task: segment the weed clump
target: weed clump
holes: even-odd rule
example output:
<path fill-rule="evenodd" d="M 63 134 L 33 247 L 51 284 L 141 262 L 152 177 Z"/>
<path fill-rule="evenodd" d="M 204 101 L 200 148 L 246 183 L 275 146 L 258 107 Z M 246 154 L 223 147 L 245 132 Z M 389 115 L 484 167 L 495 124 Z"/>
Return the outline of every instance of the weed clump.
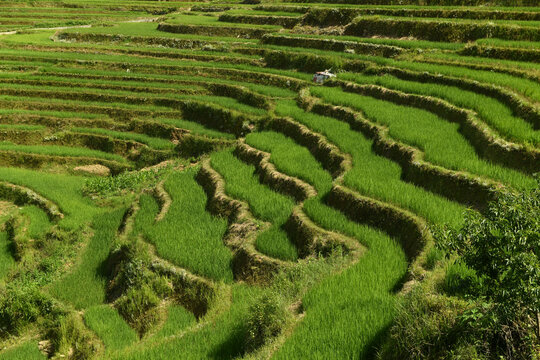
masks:
<path fill-rule="evenodd" d="M 273 293 L 265 293 L 249 308 L 249 316 L 247 322 L 247 331 L 245 347 L 248 352 L 254 351 L 262 346 L 274 337 L 278 336 L 289 320 L 290 315 L 286 308 L 284 299 L 280 295 Z"/>

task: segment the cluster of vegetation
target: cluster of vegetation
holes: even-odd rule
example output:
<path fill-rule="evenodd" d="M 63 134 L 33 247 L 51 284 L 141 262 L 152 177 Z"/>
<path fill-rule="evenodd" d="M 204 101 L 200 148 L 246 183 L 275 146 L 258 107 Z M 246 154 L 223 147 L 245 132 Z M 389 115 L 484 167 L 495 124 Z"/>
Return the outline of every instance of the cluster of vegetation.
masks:
<path fill-rule="evenodd" d="M 121 0 L 65 0 L 61 2 L 4 0 L 0 10 L 0 359 L 161 359 L 165 358 L 390 359 L 538 359 L 540 351 L 540 197 L 534 173 L 539 171 L 540 98 L 538 52 L 540 9 L 533 0 L 341 0 L 337 2 L 301 0 L 296 4 L 247 0 L 242 3 Z M 313 82 L 313 73 L 329 68 L 337 76 L 321 85 Z"/>
<path fill-rule="evenodd" d="M 410 359 L 459 358 L 491 359 L 496 358 L 521 359 L 537 359 L 540 348 L 540 309 L 539 305 L 540 279 L 540 239 L 539 235 L 540 201 L 540 187 L 518 194 L 504 192 L 497 201 L 491 204 L 483 216 L 473 211 L 468 212 L 463 226 L 458 230 L 442 227 L 435 231 L 436 247 L 432 252 L 432 263 L 439 262 L 430 278 L 405 298 L 399 308 L 395 323 L 390 331 L 390 339 L 382 353 L 382 358 Z"/>

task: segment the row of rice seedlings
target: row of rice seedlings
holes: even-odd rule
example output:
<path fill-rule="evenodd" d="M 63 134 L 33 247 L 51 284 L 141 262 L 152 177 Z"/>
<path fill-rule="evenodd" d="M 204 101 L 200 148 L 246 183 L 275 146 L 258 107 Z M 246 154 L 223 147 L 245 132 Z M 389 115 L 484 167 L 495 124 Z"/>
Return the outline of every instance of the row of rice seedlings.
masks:
<path fill-rule="evenodd" d="M 110 27 L 100 27 L 84 28 L 73 30 L 69 30 L 69 32 L 75 32 L 83 34 L 89 33 L 92 34 L 108 34 L 132 36 L 156 37 L 167 38 L 190 39 L 198 39 L 210 41 L 235 42 L 255 43 L 259 40 L 253 39 L 240 39 L 232 37 L 220 36 L 209 36 L 186 34 L 179 34 L 169 33 L 157 30 L 157 24 L 149 22 L 150 23 L 126 23 L 120 24 Z M 199 16 L 189 16 L 195 18 L 199 18 Z"/>
<path fill-rule="evenodd" d="M 226 219 L 214 217 L 205 210 L 207 198 L 203 190 L 194 179 L 197 169 L 192 168 L 182 172 L 171 174 L 165 182 L 165 189 L 172 198 L 172 203 L 164 219 L 158 223 L 154 221 L 159 209 L 155 199 L 147 194 L 140 197 L 140 210 L 135 217 L 135 229 L 154 245 L 159 256 L 171 262 L 192 272 L 208 278 L 229 283 L 233 280 L 231 265 L 232 254 L 224 244 L 222 238 L 227 228 L 227 223 Z"/>
<path fill-rule="evenodd" d="M 186 329 L 190 326 L 196 323 L 196 319 L 194 315 L 183 307 L 179 305 L 174 304 L 170 304 L 167 309 L 167 315 L 166 319 L 164 323 L 155 334 L 152 335 L 152 341 L 161 340 L 178 334 Z"/>
<path fill-rule="evenodd" d="M 226 14 L 234 15 L 238 15 L 271 16 L 278 16 L 297 17 L 301 17 L 302 15 L 298 13 L 293 12 L 279 11 L 269 11 L 255 10 L 251 8 L 240 8 L 238 9 L 233 9 L 225 11 Z"/>
<path fill-rule="evenodd" d="M 106 86 L 106 90 L 119 91 L 126 91 L 135 92 L 139 89 L 145 92 L 158 92 L 159 90 L 181 93 L 186 90 L 204 90 L 200 86 L 189 84 L 190 85 L 183 84 L 152 82 L 136 83 L 106 79 L 102 80 L 98 79 L 78 79 L 63 77 L 59 77 L 42 74 L 37 76 L 33 73 L 2 73 L 0 79 L 4 80 L 1 85 L 6 86 L 10 83 L 24 85 L 30 87 L 35 87 L 39 86 L 44 88 L 55 87 L 69 87 L 70 85 L 80 92 L 80 88 L 103 88 Z M 49 82 L 53 83 L 53 85 L 46 84 Z M 131 89 L 126 89 L 127 86 Z"/>
<path fill-rule="evenodd" d="M 397 60 L 379 57 L 356 55 L 360 60 L 373 61 L 380 65 L 384 65 L 412 70 L 420 72 L 428 72 L 436 74 L 438 73 L 450 76 L 470 79 L 489 84 L 492 84 L 511 89 L 528 97 L 536 101 L 540 101 L 540 92 L 536 82 L 519 77 L 493 71 L 487 71 L 467 68 L 459 64 L 451 65 L 443 65 L 424 62 L 422 57 L 427 55 L 421 55 L 414 58 L 414 61 Z M 458 59 L 463 62 L 462 65 L 466 65 L 469 61 L 473 63 L 480 58 L 470 57 L 465 57 L 445 52 L 441 53 L 430 53 L 427 59 Z M 521 62 L 517 67 L 522 68 L 530 64 Z M 497 60 L 491 64 L 505 62 L 501 60 Z"/>
<path fill-rule="evenodd" d="M 131 112 L 135 115 L 141 112 L 146 112 L 164 114 L 171 114 L 167 116 L 173 117 L 179 115 L 178 111 L 167 107 L 151 105 L 136 105 L 129 103 L 102 102 L 94 101 L 89 101 L 69 100 L 53 98 L 21 96 L 12 96 L 0 95 L 0 101 L 12 102 L 19 103 L 22 109 L 34 110 L 31 108 L 33 104 L 41 105 L 49 110 L 57 111 L 58 109 L 62 110 L 66 108 L 70 109 L 69 112 L 72 112 L 71 108 L 79 109 L 83 112 L 87 112 L 86 107 L 92 108 L 92 112 L 106 114 L 110 113 L 110 108 Z"/>
<path fill-rule="evenodd" d="M 66 60 L 71 66 L 91 68 L 93 63 L 84 63 L 84 60 L 100 62 L 99 67 L 102 70 L 106 70 L 111 66 L 117 66 L 123 69 L 129 69 L 129 64 L 138 65 L 145 65 L 159 72 L 163 66 L 186 67 L 193 67 L 193 73 L 204 68 L 215 69 L 215 68 L 232 69 L 287 76 L 304 80 L 311 80 L 310 74 L 303 74 L 292 71 L 260 67 L 246 64 L 241 64 L 222 62 L 209 62 L 177 59 L 147 58 L 125 55 L 127 54 L 116 55 L 81 53 L 38 51 L 18 49 L 6 49 L 2 48 L 0 51 L 0 64 L 4 64 L 20 65 L 20 61 L 24 60 L 27 65 L 34 65 L 38 66 L 56 64 L 63 64 Z"/>
<path fill-rule="evenodd" d="M 508 59 L 495 59 L 487 57 L 467 56 L 461 54 L 449 53 L 444 53 L 438 54 L 432 53 L 434 54 L 424 54 L 416 57 L 419 61 L 437 64 L 467 67 L 475 69 L 474 66 L 483 66 L 484 68 L 491 66 L 493 67 L 493 71 L 502 72 L 497 69 L 502 69 L 508 73 L 519 72 L 533 74 L 539 70 L 540 70 L 540 64 L 534 62 L 516 61 Z"/>
<path fill-rule="evenodd" d="M 207 321 L 203 319 L 201 324 L 191 331 L 187 331 L 180 336 L 163 337 L 152 342 L 152 337 L 145 342 L 130 347 L 121 352 L 106 355 L 103 359 L 112 360 L 155 360 L 167 358 L 173 359 L 178 358 L 180 351 L 182 359 L 207 359 L 214 358 L 231 359 L 241 357 L 244 353 L 244 345 L 246 329 L 246 316 L 254 300 L 262 291 L 261 287 L 248 286 L 244 284 L 235 284 L 231 286 L 230 295 L 225 298 L 217 299 L 222 302 L 214 306 L 227 306 L 227 311 L 218 314 Z M 212 261 L 211 257 L 207 257 L 207 261 Z"/>
<path fill-rule="evenodd" d="M 41 238 L 44 235 L 51 225 L 51 223 L 46 213 L 40 208 L 34 205 L 29 205 L 21 208 L 20 212 L 22 216 L 26 216 L 31 220 L 27 229 L 27 233 L 30 238 L 35 239 Z"/>
<path fill-rule="evenodd" d="M 269 131 L 248 134 L 245 141 L 250 145 L 260 150 L 270 153 L 270 160 L 276 167 L 279 171 L 291 176 L 296 177 L 314 186 L 317 191 L 320 195 L 326 194 L 332 187 L 332 178 L 330 174 L 324 170 L 322 166 L 313 156 L 308 149 L 297 144 L 291 139 L 280 133 Z"/>
<path fill-rule="evenodd" d="M 175 145 L 171 142 L 164 139 L 153 137 L 143 134 L 127 132 L 115 131 L 99 128 L 93 128 L 75 127 L 70 129 L 71 131 L 79 133 L 89 133 L 109 136 L 113 138 L 125 140 L 132 140 L 140 143 L 145 144 L 152 148 L 157 149 L 165 150 L 174 148 Z"/>
<path fill-rule="evenodd" d="M 119 209 L 111 212 L 104 212 L 94 217 L 92 224 L 94 231 L 94 235 L 90 238 L 89 242 L 82 252 L 82 254 L 78 264 L 75 264 L 73 269 L 59 280 L 51 285 L 49 291 L 57 298 L 67 303 L 71 304 L 77 309 L 85 309 L 91 306 L 99 305 L 104 303 L 106 298 L 106 292 L 107 274 L 105 274 L 103 265 L 109 254 L 119 227 L 123 217 L 124 209 Z"/>
<path fill-rule="evenodd" d="M 485 46 L 505 47 L 512 48 L 517 48 L 536 49 L 536 50 L 540 48 L 540 42 L 520 41 L 514 41 L 491 38 L 489 39 L 480 39 L 475 41 L 477 44 Z"/>
<path fill-rule="evenodd" d="M 177 81 L 212 83 L 235 85 L 243 86 L 254 92 L 271 97 L 277 97 L 288 98 L 296 96 L 296 92 L 289 89 L 279 87 L 248 82 L 236 81 L 224 78 L 220 78 L 211 76 L 194 75 L 190 74 L 184 75 L 166 75 L 156 74 L 134 73 L 127 78 L 124 71 L 104 71 L 84 69 L 67 69 L 63 68 L 58 70 L 58 72 L 53 72 L 53 68 L 48 68 L 44 74 L 49 74 L 57 78 L 66 78 L 58 75 L 66 75 L 73 74 L 75 78 L 86 75 L 95 76 L 102 76 L 104 84 L 111 81 L 109 77 L 125 77 L 121 80 L 124 85 L 139 79 L 141 84 L 146 84 L 146 81 L 157 84 L 160 83 L 171 84 Z M 50 75 L 40 75 L 40 78 L 46 78 Z M 13 75 L 16 76 L 21 74 L 19 73 Z"/>
<path fill-rule="evenodd" d="M 192 134 L 202 135 L 213 138 L 235 139 L 235 136 L 233 134 L 221 132 L 216 130 L 210 129 L 198 123 L 178 118 L 156 118 L 152 120 L 166 124 L 175 126 L 179 128 L 189 130 Z"/>
<path fill-rule="evenodd" d="M 138 341 L 138 336 L 135 330 L 133 330 L 121 316 L 116 309 L 108 305 L 97 305 L 89 308 L 84 312 L 84 321 L 88 327 L 98 335 L 98 336 L 104 343 L 106 352 L 110 352 L 123 349 Z"/>
<path fill-rule="evenodd" d="M 28 116 L 41 117 L 56 117 L 65 119 L 68 118 L 75 118 L 94 119 L 99 118 L 103 119 L 105 116 L 98 114 L 80 112 L 58 111 L 35 110 L 13 109 L 0 109 L 0 116 L 13 117 L 21 116 L 22 117 Z M 39 125 L 29 125 L 32 126 L 41 126 Z M 6 121 L 3 118 L 2 121 Z"/>
<path fill-rule="evenodd" d="M 345 176 L 345 184 L 361 193 L 408 209 L 433 223 L 449 224 L 455 227 L 461 224 L 464 207 L 443 197 L 434 194 L 414 185 L 401 180 L 401 169 L 398 164 L 384 157 L 375 154 L 372 150 L 372 141 L 366 138 L 361 134 L 350 129 L 349 125 L 336 119 L 308 113 L 297 107 L 295 103 L 290 101 L 281 101 L 276 108 L 276 114 L 290 117 L 327 137 L 329 141 L 333 143 L 343 151 L 352 155 L 353 167 Z"/>
<path fill-rule="evenodd" d="M 407 271 L 407 261 L 402 249 L 396 241 L 382 233 L 366 226 L 362 226 L 350 221 L 341 213 L 313 199 L 307 201 L 304 208 L 311 218 L 325 228 L 342 233 L 357 239 L 369 249 L 361 257 L 358 262 L 336 275 L 326 278 L 307 293 L 302 300 L 302 306 L 305 312 L 303 320 L 275 355 L 275 359 L 328 359 L 332 358 L 347 359 L 365 359 L 369 358 L 381 336 L 392 323 L 397 297 L 394 291 Z"/>
<path fill-rule="evenodd" d="M 230 151 L 222 151 L 212 155 L 211 162 L 212 167 L 223 176 L 226 186 L 226 191 L 230 196 L 247 202 L 254 216 L 262 220 L 272 223 L 271 227 L 259 235 L 256 241 L 256 248 L 263 253 L 281 259 L 295 261 L 298 257 L 297 250 L 281 227 L 287 220 L 291 214 L 294 203 L 293 199 L 273 191 L 259 182 L 258 176 L 254 174 L 254 167 L 246 164 L 234 157 Z"/>
<path fill-rule="evenodd" d="M 256 108 L 252 106 L 242 103 L 235 99 L 223 96 L 185 95 L 178 95 L 170 93 L 164 94 L 141 93 L 137 92 L 114 90 L 108 90 L 106 95 L 126 96 L 130 96 L 124 100 L 128 103 L 133 102 L 133 98 L 138 98 L 144 102 L 152 98 L 159 99 L 194 100 L 207 103 L 215 104 L 229 109 L 233 109 L 244 113 L 263 116 L 267 113 L 265 109 Z M 54 97 L 62 98 L 62 94 L 70 96 L 78 92 L 81 96 L 88 95 L 101 95 L 104 93 L 98 89 L 86 88 L 79 88 L 44 86 L 29 86 L 26 84 L 3 84 L 1 88 L 18 90 L 19 89 L 24 91 L 41 90 L 49 92 L 43 96 L 56 98 Z M 146 104 L 137 104 L 139 108 L 148 106 Z M 76 100 L 80 102 L 81 100 Z"/>
<path fill-rule="evenodd" d="M 248 28 L 252 29 L 256 28 L 259 29 L 274 30 L 278 30 L 282 28 L 280 26 L 266 25 L 258 25 L 238 23 L 230 23 L 219 21 L 217 16 L 204 16 L 182 15 L 176 15 L 166 19 L 166 23 L 175 24 L 189 25 L 206 26 L 225 27 Z"/>
<path fill-rule="evenodd" d="M 394 89 L 400 90 L 405 92 L 437 97 L 446 100 L 455 105 L 463 108 L 475 110 L 482 120 L 492 128 L 505 137 L 512 141 L 531 144 L 534 146 L 540 145 L 540 135 L 529 122 L 513 115 L 512 110 L 495 99 L 487 96 L 470 91 L 463 90 L 456 87 L 429 83 L 422 83 L 411 81 L 402 80 L 391 76 L 368 76 L 353 74 L 343 74 L 341 78 L 364 84 L 375 84 Z"/>
<path fill-rule="evenodd" d="M 293 33 L 280 33 L 280 36 L 304 37 L 308 38 L 329 39 L 334 39 L 340 41 L 351 41 L 381 45 L 386 45 L 399 47 L 409 49 L 431 49 L 454 50 L 461 50 L 465 45 L 460 43 L 432 42 L 434 41 L 421 40 L 381 38 L 365 38 L 353 36 L 341 35 L 337 36 L 333 35 L 301 34 Z"/>
<path fill-rule="evenodd" d="M 435 21 L 439 23 L 446 22 L 450 23 L 467 24 L 480 24 L 478 25 L 486 24 L 484 25 L 490 24 L 505 25 L 518 26 L 529 27 L 534 28 L 540 26 L 540 21 L 507 20 L 491 19 L 484 19 L 486 20 L 476 19 L 452 18 L 440 18 L 418 17 L 409 17 L 389 16 L 379 15 L 375 18 L 382 19 L 405 20 L 413 22 L 422 22 Z M 364 18 L 373 18 L 375 17 L 369 16 L 364 16 Z"/>
<path fill-rule="evenodd" d="M 127 164 L 127 160 L 121 156 L 101 151 L 84 148 L 52 145 L 21 145 L 8 142 L 0 142 L 0 151 L 11 151 L 23 153 L 30 153 L 42 155 L 73 157 L 88 157 L 116 161 L 123 164 Z"/>
<path fill-rule="evenodd" d="M 390 136 L 420 149 L 425 153 L 425 159 L 429 162 L 454 170 L 467 172 L 496 180 L 519 189 L 532 188 L 535 184 L 534 179 L 520 172 L 490 162 L 479 157 L 474 149 L 458 131 L 459 124 L 449 122 L 428 111 L 395 104 L 365 96 L 345 92 L 337 88 L 324 88 L 318 87 L 313 89 L 313 94 L 322 98 L 326 101 L 334 104 L 347 106 L 362 111 L 368 119 L 388 127 Z"/>
<path fill-rule="evenodd" d="M 0 353 L 0 360 L 19 360 L 23 359 L 28 360 L 44 360 L 48 358 L 44 354 L 40 352 L 37 340 L 28 340 L 15 347 L 4 350 Z"/>
<path fill-rule="evenodd" d="M 100 210 L 94 206 L 89 198 L 84 197 L 81 190 L 85 181 L 85 177 L 62 174 L 55 174 L 19 168 L 14 168 L 0 167 L 0 179 L 17 185 L 25 186 L 57 204 L 65 216 L 59 223 L 62 228 L 71 229 L 79 228 L 83 224 L 88 223 Z"/>

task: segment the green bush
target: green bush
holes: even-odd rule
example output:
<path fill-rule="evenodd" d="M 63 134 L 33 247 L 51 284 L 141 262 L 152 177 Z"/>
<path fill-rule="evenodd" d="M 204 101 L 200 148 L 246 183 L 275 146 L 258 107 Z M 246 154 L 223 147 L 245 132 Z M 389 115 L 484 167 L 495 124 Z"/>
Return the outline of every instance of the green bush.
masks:
<path fill-rule="evenodd" d="M 128 289 L 125 295 L 119 298 L 116 302 L 116 306 L 119 312 L 134 329 L 141 335 L 147 332 L 152 325 L 158 320 L 158 316 L 156 308 L 160 302 L 160 300 L 153 290 L 148 285 L 144 285 L 139 288 L 132 288 Z"/>
<path fill-rule="evenodd" d="M 0 336 L 5 336 L 11 334 L 17 334 L 25 326 L 36 321 L 39 317 L 53 314 L 55 310 L 54 305 L 52 300 L 39 291 L 37 287 L 29 285 L 21 287 L 20 284 L 15 284 L 4 289 L 0 290 Z"/>
<path fill-rule="evenodd" d="M 279 294 L 271 293 L 265 293 L 249 308 L 249 315 L 247 323 L 246 351 L 254 351 L 279 334 L 287 322 L 289 315 L 285 306 L 283 298 Z"/>

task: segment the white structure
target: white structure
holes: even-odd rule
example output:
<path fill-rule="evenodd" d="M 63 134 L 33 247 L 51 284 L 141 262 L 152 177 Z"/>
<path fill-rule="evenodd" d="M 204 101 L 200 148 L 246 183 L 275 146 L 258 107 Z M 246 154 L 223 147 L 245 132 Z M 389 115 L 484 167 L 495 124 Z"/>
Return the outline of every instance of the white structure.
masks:
<path fill-rule="evenodd" d="M 326 70 L 323 72 L 318 72 L 314 74 L 313 78 L 313 82 L 320 84 L 321 84 L 326 80 L 333 77 L 336 77 L 336 75 L 332 73 L 331 74 L 331 70 Z"/>

